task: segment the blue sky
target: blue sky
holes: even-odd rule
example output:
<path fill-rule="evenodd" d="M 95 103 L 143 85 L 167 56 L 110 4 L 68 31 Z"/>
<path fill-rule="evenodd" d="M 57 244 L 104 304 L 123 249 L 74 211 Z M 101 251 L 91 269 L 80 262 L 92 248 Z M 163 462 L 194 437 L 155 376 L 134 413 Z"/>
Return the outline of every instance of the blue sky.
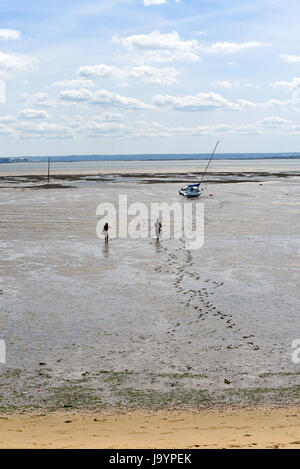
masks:
<path fill-rule="evenodd" d="M 217 138 L 224 137 L 219 152 L 277 152 L 300 151 L 300 60 L 299 31 L 300 3 L 295 0 L 146 0 L 54 0 L 50 2 L 10 0 L 0 0 L 0 124 L 1 156 L 28 155 L 146 153 L 186 153 L 209 152 Z"/>

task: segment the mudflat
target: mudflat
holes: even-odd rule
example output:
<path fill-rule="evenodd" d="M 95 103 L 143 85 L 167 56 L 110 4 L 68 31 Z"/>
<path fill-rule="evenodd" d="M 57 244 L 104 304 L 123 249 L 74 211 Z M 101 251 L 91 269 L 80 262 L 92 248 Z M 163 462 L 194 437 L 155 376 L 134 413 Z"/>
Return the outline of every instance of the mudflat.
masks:
<path fill-rule="evenodd" d="M 86 409 L 123 408 L 127 409 L 210 408 L 217 405 L 298 404 L 300 397 L 300 366 L 292 360 L 293 342 L 299 336 L 299 177 L 269 179 L 266 175 L 263 182 L 223 183 L 210 184 L 197 201 L 186 201 L 178 195 L 179 184 L 169 182 L 152 184 L 123 180 L 114 182 L 92 181 L 61 189 L 35 190 L 32 183 L 15 188 L 2 187 L 0 192 L 1 208 L 1 337 L 7 344 L 7 363 L 1 365 L 1 410 L 78 408 Z M 183 239 L 162 239 L 158 245 L 151 236 L 141 239 L 121 239 L 113 228 L 108 246 L 96 235 L 96 227 L 100 219 L 96 212 L 99 203 L 111 203 L 118 209 L 120 195 L 126 195 L 129 205 L 137 201 L 145 203 L 145 216 L 150 224 L 150 207 L 153 202 L 203 203 L 205 218 L 204 244 L 200 249 L 188 250 Z"/>

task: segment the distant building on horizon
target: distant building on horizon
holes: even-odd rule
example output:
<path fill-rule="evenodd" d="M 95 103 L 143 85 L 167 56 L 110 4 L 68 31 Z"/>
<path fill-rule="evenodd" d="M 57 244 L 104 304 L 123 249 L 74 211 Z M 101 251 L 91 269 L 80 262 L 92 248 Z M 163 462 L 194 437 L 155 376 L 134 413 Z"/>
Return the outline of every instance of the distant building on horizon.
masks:
<path fill-rule="evenodd" d="M 13 158 L 9 158 L 9 162 L 13 163 L 18 162 L 28 162 L 29 160 L 28 158 L 24 157 L 11 157 Z"/>

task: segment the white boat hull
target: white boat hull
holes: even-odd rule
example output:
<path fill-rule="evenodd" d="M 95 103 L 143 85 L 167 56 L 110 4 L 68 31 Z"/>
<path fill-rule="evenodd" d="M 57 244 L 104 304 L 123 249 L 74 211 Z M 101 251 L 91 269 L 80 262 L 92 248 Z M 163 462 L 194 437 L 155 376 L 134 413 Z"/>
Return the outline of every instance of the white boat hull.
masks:
<path fill-rule="evenodd" d="M 195 197 L 197 197 L 201 195 L 201 190 L 194 190 L 192 191 L 184 189 L 180 189 L 179 192 L 179 194 L 188 198 Z"/>

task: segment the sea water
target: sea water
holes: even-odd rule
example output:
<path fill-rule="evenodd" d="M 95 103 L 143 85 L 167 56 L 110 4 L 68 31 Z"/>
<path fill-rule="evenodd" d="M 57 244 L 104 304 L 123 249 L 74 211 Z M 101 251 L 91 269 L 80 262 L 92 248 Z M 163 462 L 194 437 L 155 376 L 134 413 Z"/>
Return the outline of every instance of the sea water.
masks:
<path fill-rule="evenodd" d="M 183 170 L 187 172 L 190 170 L 203 170 L 206 166 L 208 161 L 202 158 L 188 159 L 184 158 L 182 159 L 178 158 L 178 154 L 176 159 L 157 159 L 141 160 L 137 159 L 131 160 L 117 160 L 115 157 L 111 160 L 59 162 L 55 161 L 51 161 L 51 171 L 58 171 L 67 174 L 73 171 L 77 172 L 81 170 L 85 172 L 90 170 L 92 172 L 104 170 L 114 172 L 128 170 L 128 172 L 137 170 L 144 171 L 153 170 L 165 172 L 167 170 L 174 171 Z M 219 158 L 212 161 L 210 168 L 214 170 L 238 168 L 243 169 L 280 171 L 285 170 L 300 170 L 300 158 L 291 158 L 287 157 L 281 158 L 260 157 L 254 158 L 242 157 L 234 159 Z M 47 172 L 48 161 L 38 162 L 29 162 L 4 163 L 0 164 L 0 174 L 22 172 L 30 174 Z"/>

